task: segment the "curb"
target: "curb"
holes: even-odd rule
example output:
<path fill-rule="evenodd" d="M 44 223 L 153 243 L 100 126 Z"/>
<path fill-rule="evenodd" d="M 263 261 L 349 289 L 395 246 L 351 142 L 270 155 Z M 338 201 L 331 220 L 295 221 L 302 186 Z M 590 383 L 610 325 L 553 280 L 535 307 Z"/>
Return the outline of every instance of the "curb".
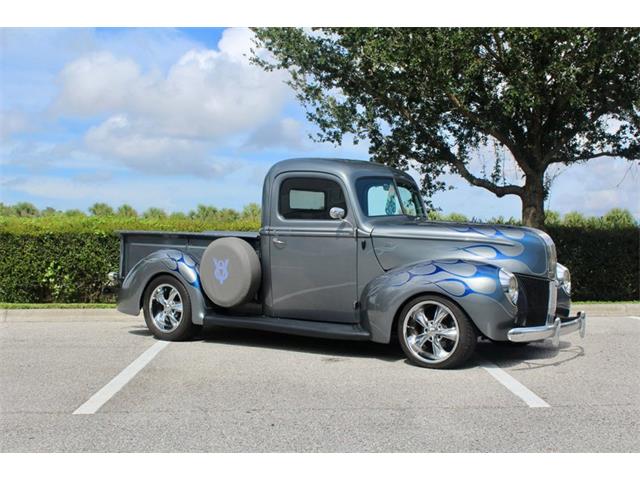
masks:
<path fill-rule="evenodd" d="M 636 303 L 604 304 L 595 304 L 581 303 L 572 303 L 571 308 L 572 312 L 582 311 L 586 312 L 588 316 L 640 316 L 640 304 Z"/>
<path fill-rule="evenodd" d="M 88 309 L 4 309 L 0 310 L 0 323 L 17 322 L 49 322 L 53 321 L 68 322 L 81 322 L 94 321 L 117 322 L 131 322 L 139 317 L 124 314 L 114 309 Z"/>

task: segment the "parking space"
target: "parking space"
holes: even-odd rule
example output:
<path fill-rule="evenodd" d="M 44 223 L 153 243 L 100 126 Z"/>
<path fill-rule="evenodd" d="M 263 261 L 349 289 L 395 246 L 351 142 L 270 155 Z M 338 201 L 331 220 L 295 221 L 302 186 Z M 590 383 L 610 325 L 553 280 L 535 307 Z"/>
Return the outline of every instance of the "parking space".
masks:
<path fill-rule="evenodd" d="M 132 334 L 131 318 L 116 317 L 105 320 L 100 317 L 93 318 L 88 321 L 80 321 L 76 319 L 48 321 L 42 312 L 34 311 L 33 317 L 25 316 L 13 321 L 0 323 L 0 411 L 4 414 L 8 412 L 16 413 L 63 412 L 72 411 L 140 354 L 143 349 L 154 343 L 154 339 L 147 336 Z"/>
<path fill-rule="evenodd" d="M 586 338 L 564 337 L 558 350 L 546 342 L 524 346 L 502 346 L 483 341 L 469 367 L 453 371 L 426 370 L 408 365 L 398 346 L 324 340 L 231 329 L 207 329 L 197 341 L 160 345 L 148 334 L 141 319 L 104 312 L 71 313 L 48 318 L 45 312 L 13 314 L 0 323 L 0 451 L 639 451 L 640 402 L 639 363 L 640 319 L 625 317 L 591 317 Z M 93 414 L 72 414 L 109 384 L 108 393 Z M 518 384 L 545 403 L 544 408 L 533 408 L 512 387 Z M 506 382 L 497 380 L 486 368 L 491 364 Z"/>
<path fill-rule="evenodd" d="M 576 335 L 562 337 L 559 350 L 547 342 L 534 343 L 523 347 L 511 346 L 496 349 L 489 345 L 482 345 L 479 353 L 489 357 L 511 375 L 534 391 L 554 407 L 571 406 L 593 407 L 598 406 L 640 406 L 640 381 L 637 376 L 640 371 L 640 320 L 632 317 L 593 317 L 588 320 L 588 333 L 583 340 Z"/>

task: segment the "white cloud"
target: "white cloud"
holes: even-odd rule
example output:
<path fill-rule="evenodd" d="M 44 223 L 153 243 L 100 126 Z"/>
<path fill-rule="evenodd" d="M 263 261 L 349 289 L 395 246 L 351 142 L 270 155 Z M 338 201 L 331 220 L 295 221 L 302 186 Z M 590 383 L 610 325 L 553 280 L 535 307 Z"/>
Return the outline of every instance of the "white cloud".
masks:
<path fill-rule="evenodd" d="M 210 153 L 217 148 L 241 144 L 251 131 L 278 123 L 277 117 L 291 94 L 284 81 L 284 73 L 268 73 L 248 61 L 252 35 L 249 29 L 226 29 L 216 49 L 193 48 L 179 56 L 165 71 L 157 68 L 145 68 L 133 57 L 106 51 L 92 52 L 81 56 L 64 67 L 58 76 L 59 92 L 51 110 L 53 114 L 90 120 L 102 118 L 102 122 L 89 128 L 84 135 L 84 147 L 91 153 L 100 155 L 105 161 L 114 160 L 120 165 L 151 174 L 163 173 L 214 176 L 223 175 L 237 167 L 236 162 L 215 160 Z M 282 141 L 293 141 L 295 126 L 290 119 L 282 122 L 285 128 Z"/>
<path fill-rule="evenodd" d="M 157 134 L 214 140 L 245 132 L 270 120 L 280 111 L 289 95 L 288 87 L 283 83 L 284 73 L 266 73 L 260 68 L 250 64 L 244 54 L 249 52 L 251 33 L 245 29 L 231 29 L 224 32 L 217 50 L 197 49 L 188 51 L 164 74 L 157 70 L 144 71 L 132 58 L 120 58 L 107 51 L 84 56 L 68 64 L 60 74 L 60 93 L 55 103 L 55 110 L 63 114 L 84 117 L 126 114 L 139 129 Z"/>
<path fill-rule="evenodd" d="M 310 147 L 308 139 L 303 131 L 302 126 L 296 119 L 286 117 L 279 120 L 268 123 L 255 130 L 249 137 L 244 146 L 250 150 L 263 150 L 276 148 L 294 150 L 308 150 Z"/>
<path fill-rule="evenodd" d="M 201 44 L 190 39 L 178 30 L 168 28 L 154 29 L 150 28 L 134 29 L 99 30 L 84 28 L 1 28 L 0 33 L 0 44 L 2 51 L 2 64 L 3 74 L 0 101 L 3 109 L 25 109 L 31 112 L 41 112 L 56 96 L 57 92 L 55 79 L 58 72 L 66 65 L 79 58 L 98 52 L 110 52 L 117 58 L 129 58 L 145 70 L 157 69 L 165 72 L 182 55 L 190 50 L 202 48 Z"/>
<path fill-rule="evenodd" d="M 0 112 L 0 139 L 4 140 L 7 139 L 16 133 L 20 133 L 26 131 L 30 128 L 27 115 L 22 112 L 8 111 L 10 112 Z"/>
<path fill-rule="evenodd" d="M 89 149 L 107 158 L 114 158 L 122 164 L 130 168 L 141 171 L 149 175 L 201 175 L 206 177 L 217 176 L 223 176 L 238 168 L 238 162 L 227 161 L 212 159 L 208 153 L 206 143 L 196 140 L 149 134 L 135 125 L 124 115 L 115 115 L 98 126 L 90 128 L 85 137 L 86 144 Z"/>
<path fill-rule="evenodd" d="M 552 186 L 547 208 L 565 213 L 572 211 L 578 211 L 588 215 L 601 215 L 614 208 L 628 208 L 636 218 L 640 218 L 640 164 L 616 158 L 593 159 L 586 163 L 569 167 L 559 176 Z"/>

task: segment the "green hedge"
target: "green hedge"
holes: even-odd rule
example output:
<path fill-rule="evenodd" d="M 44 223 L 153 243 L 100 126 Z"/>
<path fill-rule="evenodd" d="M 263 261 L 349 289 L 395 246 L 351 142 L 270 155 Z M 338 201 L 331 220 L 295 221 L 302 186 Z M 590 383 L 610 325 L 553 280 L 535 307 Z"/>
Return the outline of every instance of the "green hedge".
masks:
<path fill-rule="evenodd" d="M 43 302 L 70 302 L 77 303 L 112 302 L 114 297 L 100 294 L 108 272 L 118 270 L 119 244 L 115 230 L 157 230 L 180 231 L 227 230 L 251 231 L 259 228 L 257 220 L 241 220 L 230 222 L 160 219 L 129 219 L 113 217 L 91 217 L 69 218 L 62 217 L 25 219 L 0 217 L 0 302 L 34 303 Z M 559 261 L 571 269 L 573 278 L 574 300 L 638 300 L 640 280 L 640 237 L 638 228 L 626 228 L 611 230 L 593 228 L 552 226 L 547 229 L 557 245 Z"/>
<path fill-rule="evenodd" d="M 559 262 L 569 267 L 572 277 L 572 297 L 576 300 L 588 301 L 592 300 L 613 301 L 636 300 L 640 299 L 640 230 L 636 228 L 624 228 L 612 230 L 556 226 L 546 228 L 556 245 Z"/>
<path fill-rule="evenodd" d="M 45 218 L 6 218 L 0 218 L 0 302 L 17 303 L 71 302 L 76 303 L 114 302 L 113 296 L 101 294 L 108 272 L 117 271 L 119 262 L 119 239 L 115 230 L 155 230 L 178 231 L 228 230 L 245 231 L 257 230 L 259 226 L 256 221 L 241 220 L 230 222 L 158 219 L 127 219 L 115 217 Z"/>

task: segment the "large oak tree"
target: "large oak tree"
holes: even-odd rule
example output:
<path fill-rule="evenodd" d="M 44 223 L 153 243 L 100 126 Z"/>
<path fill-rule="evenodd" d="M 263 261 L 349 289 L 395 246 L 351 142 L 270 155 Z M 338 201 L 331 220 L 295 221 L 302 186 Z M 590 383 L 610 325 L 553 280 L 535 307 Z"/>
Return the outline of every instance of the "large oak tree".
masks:
<path fill-rule="evenodd" d="M 319 126 L 318 140 L 340 143 L 347 134 L 370 141 L 373 160 L 404 168 L 416 161 L 422 174 L 424 191 L 428 194 L 444 187 L 442 173 L 456 172 L 473 185 L 487 189 L 499 197 L 516 194 L 522 200 L 522 220 L 527 226 L 544 226 L 544 202 L 549 185 L 545 175 L 551 165 L 576 163 L 602 157 L 640 158 L 640 29 L 560 28 L 327 28 L 307 30 L 296 28 L 257 28 L 254 61 L 267 69 L 286 69 L 291 73 L 290 81 L 311 120 Z M 469 162 L 483 146 L 493 143 L 508 151 L 521 177 L 507 183 L 498 163 L 487 173 L 477 173 Z"/>

